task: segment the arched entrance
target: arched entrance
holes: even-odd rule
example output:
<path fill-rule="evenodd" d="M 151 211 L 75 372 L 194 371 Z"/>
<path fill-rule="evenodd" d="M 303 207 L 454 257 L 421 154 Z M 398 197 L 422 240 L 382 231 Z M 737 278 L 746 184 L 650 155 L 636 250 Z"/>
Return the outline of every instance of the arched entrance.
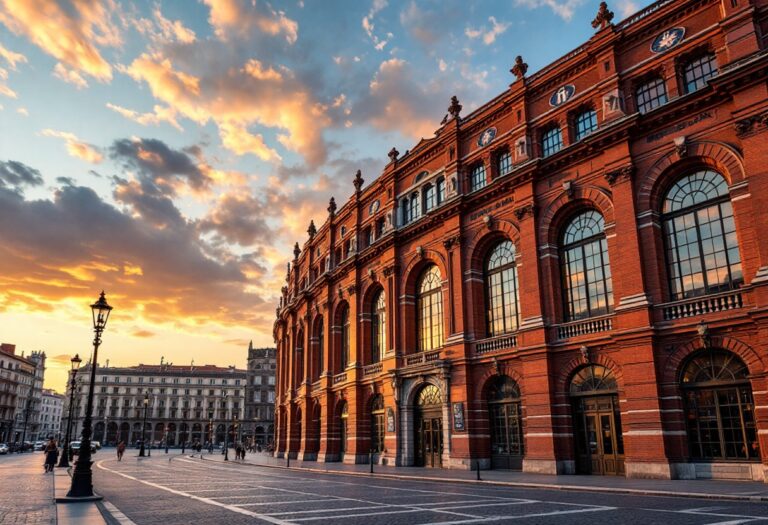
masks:
<path fill-rule="evenodd" d="M 429 384 L 423 387 L 416 397 L 414 416 L 415 440 L 415 465 L 436 468 L 442 468 L 443 435 L 442 426 L 442 398 L 440 390 L 437 386 Z"/>
<path fill-rule="evenodd" d="M 570 385 L 570 394 L 573 406 L 577 472 L 587 474 L 612 475 L 624 475 L 624 452 L 617 383 L 611 371 L 602 365 L 590 364 L 576 371 Z"/>
<path fill-rule="evenodd" d="M 340 440 L 339 451 L 340 453 L 339 460 L 343 461 L 347 448 L 348 424 L 348 405 L 344 400 L 340 409 L 340 419 L 339 424 Z"/>
<path fill-rule="evenodd" d="M 498 376 L 493 381 L 488 390 L 487 397 L 491 435 L 491 467 L 498 469 L 521 469 L 523 456 L 523 437 L 521 421 L 521 409 L 520 390 L 516 382 L 508 376 Z"/>
<path fill-rule="evenodd" d="M 683 368 L 681 380 L 685 405 L 690 457 L 694 459 L 709 460 L 730 460 L 757 461 L 760 457 L 754 414 L 754 403 L 746 365 L 733 353 L 720 350 L 704 350 L 693 355 Z"/>

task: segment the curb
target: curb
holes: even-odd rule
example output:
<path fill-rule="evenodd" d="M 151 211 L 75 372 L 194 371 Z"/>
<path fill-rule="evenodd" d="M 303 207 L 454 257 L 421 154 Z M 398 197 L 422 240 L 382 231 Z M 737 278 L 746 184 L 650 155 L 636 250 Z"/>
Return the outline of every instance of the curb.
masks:
<path fill-rule="evenodd" d="M 675 492 L 647 489 L 641 489 L 552 484 L 527 482 L 514 482 L 490 480 L 480 480 L 449 478 L 443 478 L 431 476 L 415 476 L 399 474 L 377 473 L 372 474 L 367 472 L 326 470 L 308 467 L 288 467 L 277 465 L 269 465 L 255 464 L 247 463 L 236 463 L 253 467 L 261 467 L 301 472 L 368 477 L 403 480 L 440 482 L 479 485 L 564 491 L 652 496 L 657 497 L 675 497 L 697 499 L 732 501 L 768 502 L 768 496 L 728 494 L 685 492 Z"/>

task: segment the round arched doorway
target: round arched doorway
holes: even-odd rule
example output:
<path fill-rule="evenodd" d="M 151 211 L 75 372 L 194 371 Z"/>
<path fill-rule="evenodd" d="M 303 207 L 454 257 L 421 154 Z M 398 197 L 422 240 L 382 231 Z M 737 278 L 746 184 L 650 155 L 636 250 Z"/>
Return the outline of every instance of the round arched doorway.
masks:
<path fill-rule="evenodd" d="M 577 472 L 587 474 L 612 475 L 624 475 L 624 449 L 618 397 L 618 387 L 615 377 L 609 369 L 600 365 L 590 364 L 577 370 L 571 381 L 570 394 L 573 406 Z"/>
<path fill-rule="evenodd" d="M 521 421 L 520 390 L 516 382 L 508 376 L 496 376 L 488 389 L 487 397 L 491 435 L 491 467 L 498 469 L 521 469 L 523 456 L 523 438 Z"/>
<path fill-rule="evenodd" d="M 442 426 L 442 396 L 440 390 L 437 386 L 429 384 L 423 387 L 419 392 L 416 398 L 414 414 L 415 444 L 415 465 L 436 468 L 442 468 L 443 435 Z"/>
<path fill-rule="evenodd" d="M 712 461 L 717 460 L 759 461 L 760 455 L 754 412 L 754 403 L 746 365 L 733 353 L 721 350 L 706 350 L 694 354 L 683 367 L 681 380 L 686 412 L 687 430 L 689 441 L 689 454 L 692 459 Z"/>

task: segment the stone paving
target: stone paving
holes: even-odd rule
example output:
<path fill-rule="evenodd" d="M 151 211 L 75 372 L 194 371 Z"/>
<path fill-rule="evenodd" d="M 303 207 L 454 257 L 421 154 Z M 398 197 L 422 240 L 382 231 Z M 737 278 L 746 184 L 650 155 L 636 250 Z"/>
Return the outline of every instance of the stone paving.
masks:
<path fill-rule="evenodd" d="M 44 456 L 42 452 L 20 454 L 11 454 L 0 456 L 0 525 L 18 524 L 41 525 L 53 525 L 57 524 L 56 507 L 53 498 L 53 474 L 45 474 L 43 468 Z"/>

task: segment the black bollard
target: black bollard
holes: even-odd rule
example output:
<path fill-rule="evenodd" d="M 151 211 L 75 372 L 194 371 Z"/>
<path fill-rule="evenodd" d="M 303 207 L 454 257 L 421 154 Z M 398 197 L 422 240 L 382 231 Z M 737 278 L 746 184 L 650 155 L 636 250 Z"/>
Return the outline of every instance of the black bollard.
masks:
<path fill-rule="evenodd" d="M 476 462 L 476 477 L 477 481 L 479 481 L 481 480 L 480 471 L 480 463 L 478 459 Z"/>
<path fill-rule="evenodd" d="M 373 464 L 373 451 L 370 451 L 369 454 L 370 472 L 370 473 L 374 473 Z"/>
<path fill-rule="evenodd" d="M 287 452 L 286 455 L 286 468 L 290 468 L 290 457 Z"/>

